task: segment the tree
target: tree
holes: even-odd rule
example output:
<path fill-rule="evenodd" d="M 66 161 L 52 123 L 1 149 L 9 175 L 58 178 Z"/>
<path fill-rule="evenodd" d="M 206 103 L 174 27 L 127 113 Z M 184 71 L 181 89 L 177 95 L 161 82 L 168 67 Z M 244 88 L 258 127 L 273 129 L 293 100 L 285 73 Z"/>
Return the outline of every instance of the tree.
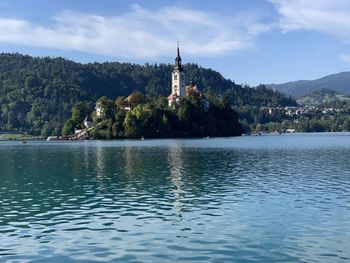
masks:
<path fill-rule="evenodd" d="M 92 114 L 93 110 L 92 104 L 85 101 L 80 101 L 82 102 L 78 102 L 73 106 L 72 110 L 72 114 L 71 118 L 77 127 L 78 128 L 84 128 L 83 123 L 85 117 L 89 116 Z"/>
<path fill-rule="evenodd" d="M 123 96 L 118 97 L 115 101 L 116 109 L 118 111 L 122 110 L 127 106 L 127 102 L 125 101 L 125 97 Z"/>
<path fill-rule="evenodd" d="M 138 92 L 133 92 L 128 98 L 128 102 L 131 107 L 134 107 L 138 105 L 143 104 L 145 103 L 145 99 L 144 95 L 140 92 L 136 91 Z"/>
<path fill-rule="evenodd" d="M 67 136 L 73 133 L 74 133 L 76 122 L 71 119 L 69 119 L 64 125 L 62 129 L 62 135 Z"/>
<path fill-rule="evenodd" d="M 139 121 L 136 115 L 131 111 L 130 111 L 128 112 L 127 112 L 124 123 L 124 136 L 127 137 L 136 138 L 141 136 L 141 126 Z"/>
<path fill-rule="evenodd" d="M 115 104 L 112 100 L 109 99 L 105 96 L 103 96 L 98 99 L 96 103 L 96 108 L 100 113 L 100 114 L 99 118 L 102 120 L 106 120 L 113 119 L 114 121 L 116 109 Z"/>

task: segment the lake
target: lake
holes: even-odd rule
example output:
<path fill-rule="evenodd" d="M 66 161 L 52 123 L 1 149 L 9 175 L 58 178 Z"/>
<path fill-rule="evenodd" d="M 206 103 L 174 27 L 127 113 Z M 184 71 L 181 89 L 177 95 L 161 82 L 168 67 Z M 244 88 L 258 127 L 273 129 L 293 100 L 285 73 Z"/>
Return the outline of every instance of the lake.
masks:
<path fill-rule="evenodd" d="M 350 133 L 325 133 L 321 134 L 296 134 L 290 135 L 203 139 L 123 141 L 39 142 L 31 141 L 24 145 L 11 141 L 0 141 L 0 262 L 216 262 L 350 262 Z"/>

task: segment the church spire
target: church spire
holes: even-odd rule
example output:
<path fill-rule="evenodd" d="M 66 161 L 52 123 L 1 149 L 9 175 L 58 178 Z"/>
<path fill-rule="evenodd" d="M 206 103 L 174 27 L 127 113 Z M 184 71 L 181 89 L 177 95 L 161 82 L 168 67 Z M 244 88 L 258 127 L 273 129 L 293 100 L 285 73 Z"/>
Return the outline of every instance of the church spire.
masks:
<path fill-rule="evenodd" d="M 177 70 L 182 71 L 181 59 L 179 47 L 179 40 L 177 43 L 177 57 L 175 59 L 175 65 L 174 69 L 179 69 Z"/>
<path fill-rule="evenodd" d="M 177 41 L 177 56 L 180 57 L 179 45 L 179 41 Z"/>

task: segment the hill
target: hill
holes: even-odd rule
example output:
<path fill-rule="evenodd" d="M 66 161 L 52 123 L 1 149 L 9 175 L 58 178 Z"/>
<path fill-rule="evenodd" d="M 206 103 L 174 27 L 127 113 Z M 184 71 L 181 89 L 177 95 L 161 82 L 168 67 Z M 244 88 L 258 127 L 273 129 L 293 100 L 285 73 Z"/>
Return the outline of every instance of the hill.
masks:
<path fill-rule="evenodd" d="M 297 101 L 300 105 L 307 106 L 318 106 L 327 104 L 328 105 L 335 104 L 339 102 L 350 102 L 350 97 L 338 93 L 332 90 L 326 89 L 317 89 L 309 94 L 299 98 Z"/>
<path fill-rule="evenodd" d="M 282 84 L 271 84 L 267 86 L 275 90 L 291 96 L 297 98 L 304 96 L 316 90 L 325 89 L 334 91 L 338 93 L 346 95 L 350 95 L 350 72 L 341 72 L 341 73 L 329 75 L 315 80 L 302 80 L 293 82 L 289 82 Z"/>
<path fill-rule="evenodd" d="M 0 130 L 20 130 L 36 135 L 41 134 L 45 136 L 60 133 L 64 123 L 70 116 L 72 106 L 79 101 L 88 101 L 93 108 L 97 99 L 102 96 L 114 99 L 119 96 L 126 96 L 136 90 L 145 94 L 149 97 L 167 96 L 170 92 L 170 78 L 173 65 L 168 64 L 142 65 L 112 62 L 81 64 L 63 58 L 35 57 L 18 54 L 4 54 L 0 55 Z M 210 90 L 230 101 L 232 105 L 239 106 L 250 104 L 262 106 L 294 105 L 295 101 L 262 86 L 257 88 L 243 87 L 225 78 L 219 73 L 213 70 L 203 68 L 195 64 L 186 64 L 184 68 L 187 79 L 193 78 L 199 88 L 203 90 Z"/>

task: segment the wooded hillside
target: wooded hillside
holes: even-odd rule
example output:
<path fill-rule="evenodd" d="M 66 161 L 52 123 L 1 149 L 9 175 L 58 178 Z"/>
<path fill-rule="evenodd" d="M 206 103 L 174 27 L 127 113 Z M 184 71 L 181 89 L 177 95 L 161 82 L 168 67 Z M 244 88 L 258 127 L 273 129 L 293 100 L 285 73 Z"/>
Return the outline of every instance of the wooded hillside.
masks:
<path fill-rule="evenodd" d="M 41 58 L 17 54 L 0 54 L 0 130 L 21 130 L 32 134 L 45 136 L 53 134 L 60 134 L 64 123 L 70 116 L 72 106 L 79 101 L 86 101 L 92 104 L 101 96 L 106 96 L 111 99 L 121 96 L 126 96 L 135 91 L 139 91 L 149 97 L 167 96 L 170 92 L 170 77 L 173 66 L 169 64 L 141 65 L 114 62 L 82 64 L 61 58 L 51 58 L 47 57 Z M 231 105 L 237 106 L 248 105 L 268 106 L 287 105 L 295 105 L 296 101 L 262 86 L 257 88 L 243 87 L 225 78 L 219 73 L 213 70 L 203 68 L 195 64 L 185 64 L 184 69 L 188 80 L 193 78 L 199 88 L 203 90 L 210 90 L 230 101 Z"/>

